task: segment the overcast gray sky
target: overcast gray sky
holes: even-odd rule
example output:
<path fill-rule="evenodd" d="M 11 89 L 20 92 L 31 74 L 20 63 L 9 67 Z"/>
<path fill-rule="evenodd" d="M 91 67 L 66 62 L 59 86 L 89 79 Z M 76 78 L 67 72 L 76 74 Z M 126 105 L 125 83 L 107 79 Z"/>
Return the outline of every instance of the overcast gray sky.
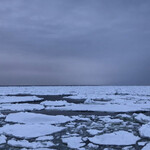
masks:
<path fill-rule="evenodd" d="M 150 85 L 150 0 L 0 0 L 0 85 Z"/>

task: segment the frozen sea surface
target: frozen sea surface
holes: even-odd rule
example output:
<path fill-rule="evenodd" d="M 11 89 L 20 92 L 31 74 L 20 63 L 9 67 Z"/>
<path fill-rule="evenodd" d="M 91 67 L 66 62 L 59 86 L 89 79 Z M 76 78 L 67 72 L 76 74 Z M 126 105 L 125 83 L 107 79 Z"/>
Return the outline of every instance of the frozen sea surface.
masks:
<path fill-rule="evenodd" d="M 26 86 L 24 87 L 0 87 L 0 149 L 17 150 L 41 149 L 42 150 L 46 149 L 63 150 L 138 150 L 150 150 L 150 86 L 41 86 Z"/>

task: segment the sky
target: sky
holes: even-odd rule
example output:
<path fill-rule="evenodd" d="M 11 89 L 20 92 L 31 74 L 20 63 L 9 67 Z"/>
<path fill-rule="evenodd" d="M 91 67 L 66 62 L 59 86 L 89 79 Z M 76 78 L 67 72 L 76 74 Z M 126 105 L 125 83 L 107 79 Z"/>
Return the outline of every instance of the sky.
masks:
<path fill-rule="evenodd" d="M 150 85 L 150 0 L 0 0 L 0 85 Z"/>

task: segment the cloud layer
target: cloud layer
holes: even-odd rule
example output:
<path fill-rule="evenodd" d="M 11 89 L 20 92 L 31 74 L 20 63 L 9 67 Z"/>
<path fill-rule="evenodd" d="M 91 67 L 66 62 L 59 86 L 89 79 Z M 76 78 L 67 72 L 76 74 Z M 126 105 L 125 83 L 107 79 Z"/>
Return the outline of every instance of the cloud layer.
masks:
<path fill-rule="evenodd" d="M 150 57 L 150 19 L 150 1 L 148 0 L 140 1 L 142 0 L 96 0 L 94 1 L 88 0 L 28 0 L 1 0 L 0 3 L 0 85 L 149 85 L 150 83 Z"/>

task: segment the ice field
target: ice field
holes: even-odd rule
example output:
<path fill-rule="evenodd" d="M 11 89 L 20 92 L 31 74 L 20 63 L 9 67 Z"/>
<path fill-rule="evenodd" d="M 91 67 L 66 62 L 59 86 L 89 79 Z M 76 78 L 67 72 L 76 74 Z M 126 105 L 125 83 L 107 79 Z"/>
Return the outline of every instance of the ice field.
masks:
<path fill-rule="evenodd" d="M 25 86 L 23 87 L 0 87 L 0 149 L 17 150 L 83 150 L 150 150 L 150 86 Z"/>

